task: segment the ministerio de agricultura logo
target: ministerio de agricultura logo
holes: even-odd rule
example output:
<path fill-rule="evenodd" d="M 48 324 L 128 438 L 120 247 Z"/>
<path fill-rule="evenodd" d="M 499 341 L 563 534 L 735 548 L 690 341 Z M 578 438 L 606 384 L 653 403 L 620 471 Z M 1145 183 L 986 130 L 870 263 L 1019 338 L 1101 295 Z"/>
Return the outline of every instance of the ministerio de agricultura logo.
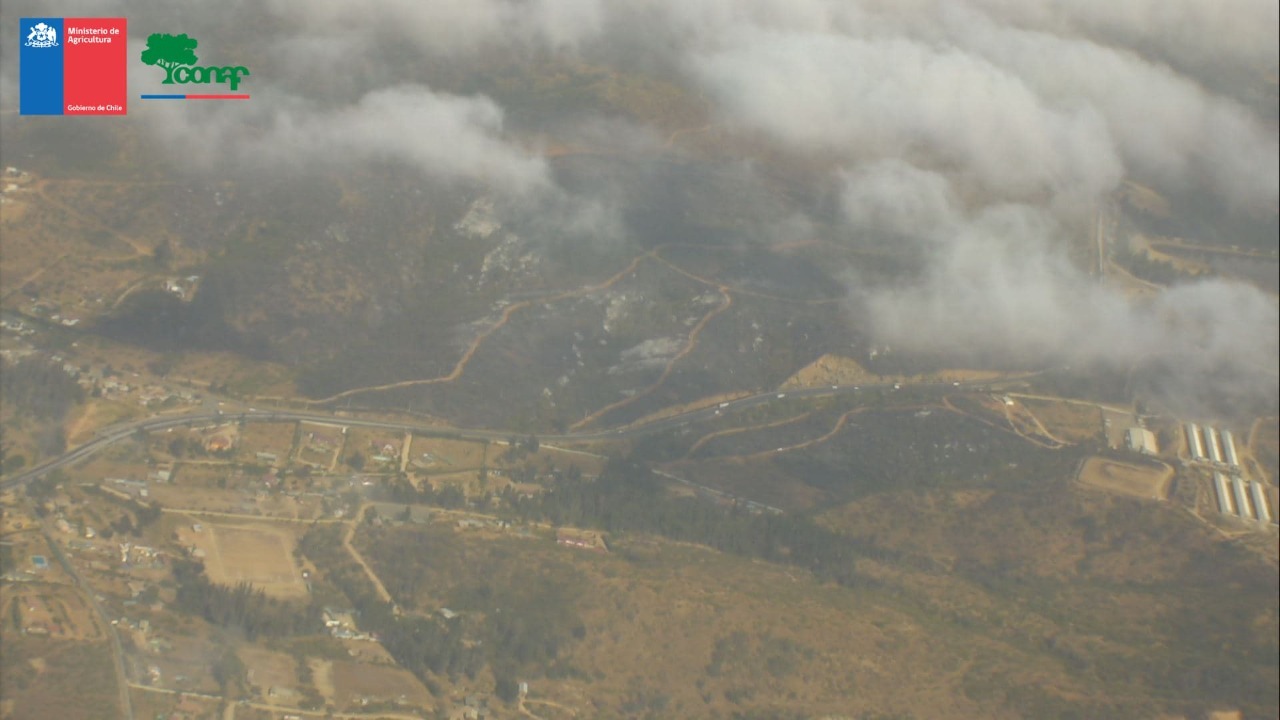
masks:
<path fill-rule="evenodd" d="M 189 85 L 226 84 L 232 92 L 238 89 L 242 78 L 251 74 L 246 66 L 198 66 L 195 51 L 199 42 L 185 33 L 176 35 L 155 33 L 147 37 L 147 47 L 141 52 L 141 60 L 144 64 L 157 67 L 165 71 L 164 85 Z M 142 99 L 248 99 L 247 95 L 143 95 Z"/>
<path fill-rule="evenodd" d="M 75 17 L 19 18 L 18 74 L 19 78 L 19 114 L 24 115 L 64 116 L 69 115 L 123 115 L 127 113 L 127 19 L 119 17 L 97 18 Z"/>

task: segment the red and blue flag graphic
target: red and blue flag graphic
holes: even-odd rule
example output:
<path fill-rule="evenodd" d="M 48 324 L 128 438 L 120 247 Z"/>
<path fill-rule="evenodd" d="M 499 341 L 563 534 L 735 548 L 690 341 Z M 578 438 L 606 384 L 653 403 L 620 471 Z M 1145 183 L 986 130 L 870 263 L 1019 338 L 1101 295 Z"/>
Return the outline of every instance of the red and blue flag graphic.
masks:
<path fill-rule="evenodd" d="M 20 115 L 124 115 L 127 111 L 127 22 L 125 18 L 21 18 L 19 39 Z"/>

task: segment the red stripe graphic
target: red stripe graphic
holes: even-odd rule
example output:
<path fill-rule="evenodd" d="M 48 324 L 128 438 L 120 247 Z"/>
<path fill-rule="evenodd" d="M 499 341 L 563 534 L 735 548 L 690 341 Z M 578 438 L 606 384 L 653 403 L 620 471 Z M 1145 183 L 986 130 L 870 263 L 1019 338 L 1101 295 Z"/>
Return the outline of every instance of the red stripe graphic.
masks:
<path fill-rule="evenodd" d="M 123 18 L 65 18 L 63 36 L 60 41 L 64 46 L 64 107 L 66 115 L 124 115 L 127 110 L 127 53 L 128 49 L 127 20 Z"/>

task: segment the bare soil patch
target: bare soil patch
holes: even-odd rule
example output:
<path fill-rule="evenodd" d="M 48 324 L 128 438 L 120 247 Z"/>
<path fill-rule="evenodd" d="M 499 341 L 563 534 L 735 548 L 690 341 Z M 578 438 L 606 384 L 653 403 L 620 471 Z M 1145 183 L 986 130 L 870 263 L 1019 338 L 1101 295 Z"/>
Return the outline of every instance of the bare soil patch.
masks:
<path fill-rule="evenodd" d="M 204 551 L 206 571 L 213 582 L 231 585 L 247 582 L 271 595 L 284 598 L 306 596 L 306 588 L 291 558 L 296 538 L 288 528 L 204 523 L 201 533 L 183 533 L 183 538 Z"/>
<path fill-rule="evenodd" d="M 1082 465 L 1078 480 L 1082 485 L 1133 497 L 1163 500 L 1167 498 L 1170 481 L 1174 474 L 1172 468 L 1157 462 L 1139 464 L 1122 462 L 1100 457 L 1092 457 Z"/>
<path fill-rule="evenodd" d="M 246 667 L 247 678 L 250 685 L 257 686 L 262 696 L 271 698 L 270 691 L 274 688 L 285 688 L 296 691 L 299 685 L 295 670 L 296 663 L 290 655 L 257 647 L 245 645 L 236 652 Z"/>
<path fill-rule="evenodd" d="M 356 710 L 363 705 L 388 703 L 416 708 L 428 708 L 432 705 L 428 691 L 410 672 L 398 667 L 382 666 L 351 662 L 334 662 L 330 668 L 335 701 L 339 707 L 346 707 Z"/>

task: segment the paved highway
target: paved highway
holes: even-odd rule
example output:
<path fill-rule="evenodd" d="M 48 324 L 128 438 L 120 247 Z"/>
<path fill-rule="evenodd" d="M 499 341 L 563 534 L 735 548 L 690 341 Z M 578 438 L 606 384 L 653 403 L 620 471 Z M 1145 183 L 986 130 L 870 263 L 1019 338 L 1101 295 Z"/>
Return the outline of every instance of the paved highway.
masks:
<path fill-rule="evenodd" d="M 198 410 L 179 415 L 156 416 L 115 425 L 99 431 L 93 440 L 0 483 L 0 491 L 20 487 L 49 472 L 88 457 L 141 431 L 148 432 L 175 427 L 243 420 L 247 422 L 282 422 L 305 421 L 408 432 L 426 436 L 446 437 L 473 440 L 503 440 L 519 433 L 502 430 L 451 428 L 421 424 L 357 418 L 330 413 L 302 412 L 292 410 L 249 408 L 243 411 Z M 538 441 L 556 443 L 610 439 L 629 439 L 667 430 L 773 402 L 795 399 L 857 394 L 873 390 L 900 389 L 900 385 L 887 383 L 875 385 L 838 385 L 762 393 L 628 427 L 557 434 L 537 434 Z M 910 385 L 913 390 L 982 389 L 994 384 L 990 381 L 965 383 L 928 383 Z"/>

